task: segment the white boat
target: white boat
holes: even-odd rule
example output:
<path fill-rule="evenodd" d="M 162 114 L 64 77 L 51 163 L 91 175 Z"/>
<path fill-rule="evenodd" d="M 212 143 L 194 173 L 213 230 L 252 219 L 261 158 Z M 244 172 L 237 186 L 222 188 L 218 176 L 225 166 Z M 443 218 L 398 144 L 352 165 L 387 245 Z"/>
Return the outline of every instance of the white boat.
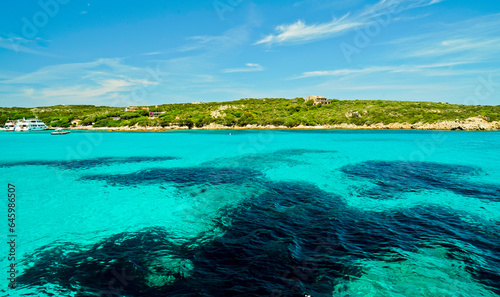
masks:
<path fill-rule="evenodd" d="M 51 135 L 61 135 L 68 134 L 71 132 L 68 130 L 63 130 L 59 128 L 57 129 L 56 130 L 56 131 L 51 132 Z"/>
<path fill-rule="evenodd" d="M 9 120 L 8 119 L 4 125 L 4 129 L 2 130 L 10 132 L 15 130 L 16 124 L 17 124 L 16 121 Z"/>
<path fill-rule="evenodd" d="M 19 120 L 15 126 L 14 131 L 19 132 L 38 131 L 42 131 L 46 129 L 47 127 L 44 122 L 40 121 L 37 117 L 35 118 Z"/>

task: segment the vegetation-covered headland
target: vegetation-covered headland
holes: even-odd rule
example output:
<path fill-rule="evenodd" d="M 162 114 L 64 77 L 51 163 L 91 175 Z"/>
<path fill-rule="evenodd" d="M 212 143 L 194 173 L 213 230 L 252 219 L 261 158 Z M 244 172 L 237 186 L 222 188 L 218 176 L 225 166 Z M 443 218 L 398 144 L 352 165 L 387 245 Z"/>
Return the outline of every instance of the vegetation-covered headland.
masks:
<path fill-rule="evenodd" d="M 227 102 L 168 104 L 153 106 L 142 106 L 130 108 L 86 105 L 59 105 L 47 107 L 25 108 L 20 107 L 0 108 L 0 125 L 9 120 L 37 117 L 45 122 L 47 126 L 80 129 L 147 130 L 184 129 L 247 129 L 270 128 L 333 128 L 356 129 L 411 129 L 434 130 L 500 130 L 500 106 L 466 105 L 426 102 L 368 100 L 342 100 L 330 99 L 325 103 L 315 104 L 313 100 L 306 101 L 302 98 L 288 99 L 267 99 L 244 99 Z"/>

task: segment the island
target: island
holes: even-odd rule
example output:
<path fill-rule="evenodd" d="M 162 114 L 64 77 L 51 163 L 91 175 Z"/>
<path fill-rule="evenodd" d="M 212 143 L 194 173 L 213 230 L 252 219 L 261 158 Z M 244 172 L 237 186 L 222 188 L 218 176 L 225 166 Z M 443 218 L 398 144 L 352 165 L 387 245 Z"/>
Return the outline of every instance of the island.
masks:
<path fill-rule="evenodd" d="M 0 124 L 4 125 L 8 120 L 37 117 L 51 128 L 124 131 L 161 131 L 183 129 L 207 129 L 211 130 L 224 129 L 405 129 L 428 130 L 500 130 L 500 106 L 450 104 L 445 102 L 369 100 L 347 100 L 329 99 L 319 96 L 310 96 L 305 98 L 287 99 L 283 98 L 243 99 L 225 102 L 200 102 L 139 106 L 116 107 L 87 105 L 61 105 L 31 108 L 19 107 L 0 107 Z"/>

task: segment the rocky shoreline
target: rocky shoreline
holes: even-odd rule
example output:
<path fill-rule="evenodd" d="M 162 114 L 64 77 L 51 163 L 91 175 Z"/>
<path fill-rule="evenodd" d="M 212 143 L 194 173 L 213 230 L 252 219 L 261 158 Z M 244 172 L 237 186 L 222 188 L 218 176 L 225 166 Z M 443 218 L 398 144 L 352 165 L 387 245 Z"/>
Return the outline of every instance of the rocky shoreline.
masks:
<path fill-rule="evenodd" d="M 311 126 L 305 126 L 301 125 L 294 127 L 267 125 L 248 125 L 243 127 L 235 126 L 225 126 L 213 123 L 202 127 L 173 126 L 165 127 L 142 127 L 138 126 L 126 127 L 92 127 L 84 126 L 65 128 L 69 130 L 82 130 L 105 131 L 155 131 L 160 132 L 174 130 L 239 130 L 262 129 L 337 129 L 380 130 L 390 129 L 391 130 L 445 130 L 483 131 L 496 131 L 500 130 L 500 121 L 489 122 L 480 117 L 475 117 L 460 121 L 443 121 L 435 123 L 417 123 L 413 124 L 405 123 L 396 123 L 384 124 L 380 123 L 372 125 L 365 125 L 345 124 L 347 123 L 333 125 Z"/>

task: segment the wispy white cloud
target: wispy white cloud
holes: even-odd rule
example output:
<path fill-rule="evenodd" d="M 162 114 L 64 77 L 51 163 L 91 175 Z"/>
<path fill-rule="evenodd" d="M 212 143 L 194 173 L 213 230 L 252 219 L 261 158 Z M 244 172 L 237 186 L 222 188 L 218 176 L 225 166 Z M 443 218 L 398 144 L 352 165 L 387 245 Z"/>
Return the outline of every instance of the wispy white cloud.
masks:
<path fill-rule="evenodd" d="M 343 69 L 323 71 L 315 71 L 305 72 L 300 76 L 294 79 L 303 78 L 329 76 L 339 76 L 337 77 L 352 75 L 359 75 L 370 74 L 378 72 L 397 73 L 414 73 L 419 72 L 429 76 L 455 75 L 459 75 L 472 72 L 469 70 L 464 70 L 442 71 L 443 68 L 449 69 L 451 67 L 460 65 L 469 64 L 469 62 L 451 62 L 447 63 L 441 63 L 421 65 L 411 65 L 389 66 L 375 66 L 358 69 Z"/>
<path fill-rule="evenodd" d="M 186 52 L 198 50 L 217 46 L 222 46 L 227 43 L 231 42 L 230 37 L 226 35 L 227 31 L 225 34 L 217 36 L 210 36 L 206 35 L 200 36 L 192 36 L 187 38 L 188 43 L 178 48 L 177 51 L 182 52 Z"/>
<path fill-rule="evenodd" d="M 486 40 L 479 38 L 472 38 L 470 39 L 450 39 L 435 43 L 435 47 L 431 48 L 423 49 L 414 52 L 409 55 L 416 57 L 422 56 L 440 56 L 461 52 L 474 50 L 474 51 L 482 49 L 500 48 L 500 38 L 490 39 Z"/>
<path fill-rule="evenodd" d="M 200 50 L 216 51 L 217 50 L 222 51 L 227 48 L 232 46 L 241 41 L 241 36 L 248 35 L 241 26 L 232 29 L 225 32 L 221 35 L 213 36 L 208 35 L 192 36 L 186 38 L 187 43 L 177 48 L 164 51 L 154 51 L 141 54 L 141 56 L 150 56 L 166 54 L 179 53 L 185 53 Z"/>
<path fill-rule="evenodd" d="M 24 53 L 37 55 L 44 56 L 56 57 L 57 56 L 46 52 L 28 47 L 28 45 L 32 45 L 34 47 L 39 47 L 37 43 L 46 43 L 46 41 L 39 39 L 32 40 L 28 40 L 24 38 L 15 36 L 17 37 L 10 37 L 6 38 L 0 37 L 0 48 L 11 50 L 11 51 Z"/>
<path fill-rule="evenodd" d="M 318 71 L 314 71 L 304 72 L 301 76 L 297 77 L 296 78 L 296 79 L 301 78 L 318 77 L 325 76 L 344 76 L 352 74 L 357 74 L 378 72 L 385 71 L 389 71 L 392 69 L 389 67 L 368 67 L 370 68 L 356 69 L 342 69 L 334 70 Z"/>
<path fill-rule="evenodd" d="M 232 27 L 218 35 L 199 35 L 188 37 L 185 45 L 175 48 L 168 52 L 162 51 L 161 54 L 170 53 L 176 58 L 167 58 L 172 55 L 158 56 L 146 61 L 157 64 L 169 71 L 169 81 L 161 86 L 161 96 L 164 100 L 187 101 L 199 100 L 203 101 L 210 100 L 219 100 L 241 98 L 239 97 L 218 97 L 214 95 L 217 89 L 223 92 L 221 86 L 225 89 L 242 87 L 232 81 L 232 76 L 224 75 L 220 65 L 229 56 L 242 51 L 251 41 L 254 28 L 260 24 L 259 15 L 254 4 L 250 3 L 247 8 L 249 9 L 247 19 L 240 25 Z M 252 63 L 244 64 L 244 60 L 241 68 L 225 69 L 229 71 L 258 71 L 263 70 L 262 66 Z"/>
<path fill-rule="evenodd" d="M 163 52 L 157 51 L 153 52 L 150 52 L 142 54 L 140 55 L 145 56 L 158 55 L 163 54 Z"/>
<path fill-rule="evenodd" d="M 126 72 L 131 73 L 139 71 L 139 68 L 126 65 L 122 63 L 122 59 L 116 58 L 98 59 L 92 62 L 74 63 L 61 64 L 48 66 L 39 69 L 33 72 L 18 76 L 2 82 L 4 84 L 47 84 L 61 82 L 79 81 L 86 80 L 100 80 L 113 77 L 125 77 Z"/>
<path fill-rule="evenodd" d="M 245 68 L 236 68 L 224 69 L 223 72 L 226 73 L 246 72 L 262 71 L 264 69 L 261 65 L 253 63 L 247 63 Z"/>
<path fill-rule="evenodd" d="M 133 91 L 137 89 L 145 90 L 155 87 L 161 83 L 154 73 L 154 69 L 139 68 L 123 64 L 121 59 L 99 59 L 92 62 L 63 64 L 44 67 L 34 72 L 4 80 L 0 80 L 0 92 L 7 92 L 13 97 L 24 96 L 32 100 L 54 103 L 79 104 L 86 102 L 98 102 L 111 104 L 118 97 L 130 96 Z M 121 100 L 125 106 L 127 100 Z M 13 85 L 17 87 L 13 91 Z"/>
<path fill-rule="evenodd" d="M 483 53 L 488 52 L 498 54 L 498 50 L 500 47 L 500 38 L 496 38 L 493 36 L 485 36 L 478 35 L 474 36 L 470 35 L 464 38 L 464 35 L 458 36 L 449 36 L 448 34 L 449 39 L 441 40 L 427 40 L 414 45 L 413 51 L 407 52 L 406 57 L 435 57 L 448 55 L 458 53 L 473 52 L 476 54 L 480 52 Z"/>
<path fill-rule="evenodd" d="M 449 24 L 441 24 L 432 32 L 425 34 L 397 39 L 387 43 L 389 45 L 396 46 L 399 53 L 396 57 L 409 58 L 436 58 L 444 56 L 450 56 L 481 60 L 493 59 L 497 61 L 500 45 L 500 14 L 492 14 Z"/>
<path fill-rule="evenodd" d="M 372 18 L 377 17 L 384 15 L 390 14 L 395 15 L 402 13 L 404 11 L 416 8 L 428 6 L 437 4 L 446 0 L 380 0 L 380 1 L 370 6 L 368 6 L 363 10 L 359 12 L 358 17 L 368 17 Z"/>
<path fill-rule="evenodd" d="M 403 16 L 403 15 L 395 17 L 393 19 L 394 22 L 405 21 L 411 21 L 425 18 L 432 15 L 430 14 L 432 13 L 427 13 L 425 14 L 417 15 Z"/>
<path fill-rule="evenodd" d="M 204 35 L 192 36 L 187 38 L 188 43 L 178 48 L 177 51 L 182 52 L 188 52 L 198 50 L 203 50 L 203 53 L 208 53 L 212 55 L 223 55 L 237 47 L 246 46 L 250 41 L 253 29 L 261 25 L 261 17 L 257 5 L 250 3 L 246 6 L 247 14 L 244 22 L 240 25 L 234 26 L 219 35 Z"/>
<path fill-rule="evenodd" d="M 319 39 L 338 33 L 361 26 L 364 23 L 353 21 L 346 21 L 349 15 L 346 15 L 339 19 L 335 19 L 328 23 L 311 25 L 306 25 L 305 22 L 300 20 L 293 24 L 287 25 L 281 25 L 276 28 L 277 34 L 273 35 L 274 34 L 269 35 L 258 41 L 254 44 L 274 44 L 293 43 L 302 42 Z"/>
<path fill-rule="evenodd" d="M 375 19 L 384 15 L 393 15 L 411 9 L 436 4 L 445 0 L 381 0 L 375 4 L 366 7 L 357 13 L 351 14 L 347 14 L 342 17 L 326 23 L 307 25 L 304 21 L 300 20 L 292 24 L 280 25 L 276 27 L 276 33 L 268 35 L 256 42 L 255 44 L 266 44 L 270 45 L 277 44 L 282 45 L 286 44 L 303 43 L 326 38 L 347 32 L 366 25 L 375 21 Z"/>

